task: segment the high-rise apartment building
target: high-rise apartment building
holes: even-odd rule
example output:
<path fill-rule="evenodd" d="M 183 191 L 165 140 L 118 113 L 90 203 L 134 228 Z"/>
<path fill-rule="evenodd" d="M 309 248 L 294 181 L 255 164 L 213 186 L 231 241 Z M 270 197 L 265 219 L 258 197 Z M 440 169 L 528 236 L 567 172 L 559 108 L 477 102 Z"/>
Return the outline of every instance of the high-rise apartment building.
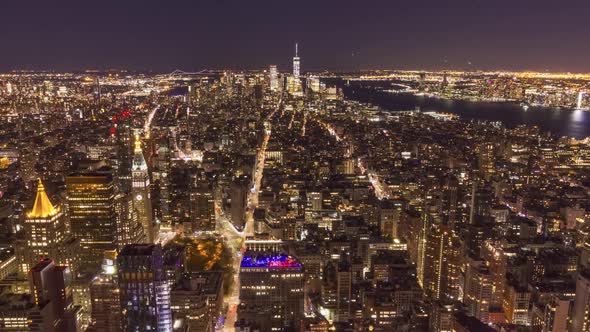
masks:
<path fill-rule="evenodd" d="M 426 295 L 434 299 L 443 300 L 451 298 L 456 298 L 456 287 L 458 271 L 458 260 L 459 250 L 456 244 L 450 225 L 444 223 L 439 213 L 430 205 L 430 212 L 426 213 L 424 221 L 425 223 L 424 235 L 423 262 L 421 262 L 423 286 Z"/>

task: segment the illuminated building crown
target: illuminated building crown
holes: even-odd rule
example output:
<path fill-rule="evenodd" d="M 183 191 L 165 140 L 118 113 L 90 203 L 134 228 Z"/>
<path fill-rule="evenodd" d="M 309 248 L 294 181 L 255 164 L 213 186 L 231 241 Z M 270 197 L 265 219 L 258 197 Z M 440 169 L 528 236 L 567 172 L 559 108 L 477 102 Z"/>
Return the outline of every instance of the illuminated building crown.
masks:
<path fill-rule="evenodd" d="M 46 193 L 43 184 L 39 178 L 36 197 L 33 208 L 27 215 L 30 218 L 45 218 L 50 217 L 56 215 L 59 211 L 59 207 L 55 208 L 49 199 Z"/>
<path fill-rule="evenodd" d="M 138 136 L 136 136 L 135 139 L 134 157 L 133 160 L 133 170 L 142 170 L 146 171 L 147 169 L 147 165 L 142 152 L 141 143 Z"/>

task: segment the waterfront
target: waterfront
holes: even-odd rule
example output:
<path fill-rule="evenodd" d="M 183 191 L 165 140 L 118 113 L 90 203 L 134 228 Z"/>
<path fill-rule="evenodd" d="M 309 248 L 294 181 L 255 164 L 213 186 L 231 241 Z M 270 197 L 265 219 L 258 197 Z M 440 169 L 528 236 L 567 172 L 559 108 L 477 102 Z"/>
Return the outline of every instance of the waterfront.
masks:
<path fill-rule="evenodd" d="M 347 99 L 374 104 L 390 111 L 402 111 L 413 110 L 418 108 L 423 111 L 433 111 L 457 114 L 461 119 L 470 120 L 477 120 L 498 121 L 511 128 L 520 125 L 537 126 L 543 131 L 559 136 L 568 136 L 578 138 L 584 138 L 590 136 L 590 112 L 578 110 L 537 107 L 532 106 L 525 110 L 519 103 L 503 102 L 479 102 L 460 100 L 450 100 L 416 95 L 408 93 L 390 93 L 381 90 L 383 82 L 373 84 L 365 82 L 361 85 L 357 82 L 351 82 L 349 86 L 342 85 L 344 94 Z"/>

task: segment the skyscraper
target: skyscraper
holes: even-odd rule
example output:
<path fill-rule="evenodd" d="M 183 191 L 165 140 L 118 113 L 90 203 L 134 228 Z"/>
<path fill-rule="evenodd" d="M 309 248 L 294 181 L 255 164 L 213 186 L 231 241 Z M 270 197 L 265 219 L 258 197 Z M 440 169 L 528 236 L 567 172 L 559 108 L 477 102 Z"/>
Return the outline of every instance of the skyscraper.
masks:
<path fill-rule="evenodd" d="M 453 174 L 448 174 L 445 179 L 442 187 L 441 204 L 441 211 L 444 222 L 450 225 L 454 231 L 457 220 L 458 196 L 458 190 L 459 184 L 457 179 Z"/>
<path fill-rule="evenodd" d="M 479 169 L 485 179 L 487 179 L 494 174 L 495 170 L 495 163 L 496 147 L 492 142 L 487 142 L 478 146 L 478 163 Z"/>
<path fill-rule="evenodd" d="M 298 55 L 298 45 L 296 42 L 295 47 L 295 55 L 293 58 L 293 75 L 296 81 L 297 80 L 298 80 L 300 76 L 300 59 Z"/>
<path fill-rule="evenodd" d="M 138 214 L 138 218 L 143 227 L 145 235 L 150 243 L 153 243 L 156 237 L 153 221 L 150 188 L 150 179 L 146 162 L 143 155 L 140 138 L 136 136 L 133 162 L 132 169 L 132 191 L 134 207 Z"/>
<path fill-rule="evenodd" d="M 80 240 L 82 258 L 89 269 L 98 269 L 101 263 L 104 251 L 116 249 L 117 231 L 115 201 L 115 187 L 110 169 L 103 168 L 95 172 L 72 174 L 66 178 L 66 184 L 68 207 L 72 232 L 76 238 Z"/>
<path fill-rule="evenodd" d="M 74 307 L 73 302 L 71 283 L 71 274 L 70 269 L 66 266 L 57 266 L 49 259 L 44 259 L 34 266 L 29 273 L 29 281 L 34 303 L 39 308 L 43 323 L 41 331 L 56 332 L 74 332 L 81 331 L 78 320 L 79 314 L 79 307 Z"/>
<path fill-rule="evenodd" d="M 116 263 L 117 253 L 114 249 L 113 251 L 106 251 L 102 266 L 102 272 L 92 282 L 90 286 L 90 293 L 92 309 L 92 326 L 94 331 L 111 332 L 117 332 L 122 331 L 122 317 L 119 290 L 117 280 L 117 270 Z"/>
<path fill-rule="evenodd" d="M 466 266 L 465 279 L 465 288 L 464 301 L 470 314 L 485 323 L 489 322 L 489 308 L 492 300 L 493 282 L 492 277 L 485 261 L 481 260 L 468 259 Z"/>
<path fill-rule="evenodd" d="M 337 301 L 336 306 L 335 321 L 345 322 L 350 319 L 351 308 L 352 286 L 352 276 L 351 265 L 346 258 L 344 259 L 338 264 L 336 277 L 337 281 Z"/>
<path fill-rule="evenodd" d="M 477 223 L 479 217 L 489 217 L 491 214 L 491 209 L 493 202 L 493 195 L 491 191 L 486 188 L 479 188 L 479 184 L 476 182 L 474 182 L 472 188 L 471 201 L 470 206 L 470 217 L 469 223 L 472 224 Z"/>
<path fill-rule="evenodd" d="M 60 262 L 63 262 L 62 249 L 66 235 L 65 224 L 63 218 L 63 212 L 59 206 L 55 207 L 48 198 L 41 180 L 39 179 L 35 201 L 32 210 L 25 215 L 24 224 L 24 242 L 19 247 L 19 258 L 20 270 L 25 273 L 41 259 L 48 258 L 56 259 Z"/>
<path fill-rule="evenodd" d="M 118 193 L 115 199 L 116 220 L 117 230 L 117 248 L 122 249 L 125 245 L 135 243 L 145 243 L 147 240 L 145 236 L 143 227 L 139 221 L 138 214 L 133 205 L 133 198 L 130 193 Z"/>
<path fill-rule="evenodd" d="M 172 332 L 172 317 L 170 305 L 170 287 L 166 278 L 162 246 L 153 244 L 131 244 L 124 247 L 117 259 L 118 276 L 121 308 L 123 313 L 123 330 L 128 331 L 145 331 Z"/>
<path fill-rule="evenodd" d="M 270 90 L 274 92 L 274 91 L 278 91 L 279 82 L 278 81 L 278 77 L 277 66 L 275 65 L 270 65 L 269 72 L 269 78 L 270 86 Z"/>
<path fill-rule="evenodd" d="M 450 225 L 446 224 L 443 220 L 436 205 L 427 205 L 424 214 L 424 226 L 422 230 L 423 244 L 421 259 L 418 260 L 420 270 L 418 276 L 422 281 L 422 285 L 426 295 L 433 299 L 444 300 L 457 297 L 457 276 L 459 272 L 459 266 L 458 257 L 460 251 L 454 238 Z"/>

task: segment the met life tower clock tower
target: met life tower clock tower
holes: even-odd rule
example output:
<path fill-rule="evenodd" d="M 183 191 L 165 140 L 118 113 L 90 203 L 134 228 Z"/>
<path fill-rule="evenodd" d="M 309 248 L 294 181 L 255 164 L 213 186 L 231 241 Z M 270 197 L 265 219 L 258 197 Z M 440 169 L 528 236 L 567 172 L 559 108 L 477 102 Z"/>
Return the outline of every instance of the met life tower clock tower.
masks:
<path fill-rule="evenodd" d="M 147 164 L 144 157 L 141 146 L 141 142 L 136 135 L 135 142 L 134 155 L 132 167 L 132 186 L 133 204 L 134 208 L 137 212 L 138 218 L 143 228 L 146 237 L 150 243 L 154 243 L 155 239 L 150 190 L 150 182 Z"/>

